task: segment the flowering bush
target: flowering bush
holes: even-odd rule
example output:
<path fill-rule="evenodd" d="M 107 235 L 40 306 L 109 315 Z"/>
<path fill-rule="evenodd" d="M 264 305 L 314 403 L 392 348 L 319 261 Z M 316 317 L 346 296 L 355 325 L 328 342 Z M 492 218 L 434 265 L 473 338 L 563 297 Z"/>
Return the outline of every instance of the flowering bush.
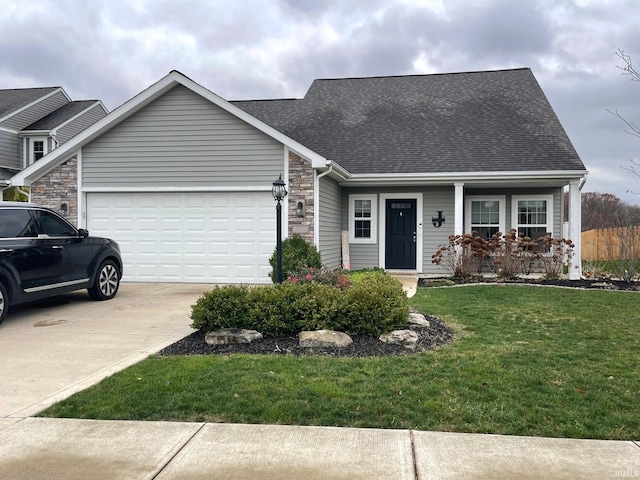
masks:
<path fill-rule="evenodd" d="M 542 274 L 545 279 L 556 279 L 561 275 L 565 263 L 573 257 L 573 243 L 567 239 L 544 236 L 535 240 L 518 233 L 514 228 L 506 234 L 497 231 L 489 240 L 479 237 L 476 231 L 469 234 L 450 236 L 448 245 L 441 246 L 432 257 L 432 263 L 443 266 L 453 277 L 462 278 L 467 278 L 479 275 L 484 264 L 501 278 L 513 279 L 522 274 L 529 274 L 534 271 Z"/>
<path fill-rule="evenodd" d="M 318 269 L 310 266 L 308 269 L 302 269 L 289 275 L 285 282 L 295 283 L 298 284 L 313 283 L 336 286 L 342 289 L 350 287 L 351 285 L 350 277 L 340 271 Z"/>
<path fill-rule="evenodd" d="M 283 278 L 290 276 L 296 272 L 310 268 L 321 269 L 321 257 L 319 252 L 315 246 L 306 242 L 302 237 L 295 235 L 285 239 L 282 243 L 282 266 Z M 276 250 L 269 259 L 272 269 L 270 276 L 273 282 L 276 283 Z"/>

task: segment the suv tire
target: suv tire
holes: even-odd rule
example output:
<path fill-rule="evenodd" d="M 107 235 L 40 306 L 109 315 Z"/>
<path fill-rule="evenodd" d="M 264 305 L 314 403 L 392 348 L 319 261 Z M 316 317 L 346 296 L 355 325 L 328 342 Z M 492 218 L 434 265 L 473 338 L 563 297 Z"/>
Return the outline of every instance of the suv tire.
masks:
<path fill-rule="evenodd" d="M 0 282 L 0 325 L 6 317 L 9 310 L 9 300 L 7 291 L 3 283 Z"/>
<path fill-rule="evenodd" d="M 88 289 L 89 296 L 94 300 L 98 300 L 99 301 L 111 299 L 115 296 L 119 288 L 120 278 L 117 265 L 112 260 L 107 260 L 101 264 L 97 272 L 93 286 Z"/>

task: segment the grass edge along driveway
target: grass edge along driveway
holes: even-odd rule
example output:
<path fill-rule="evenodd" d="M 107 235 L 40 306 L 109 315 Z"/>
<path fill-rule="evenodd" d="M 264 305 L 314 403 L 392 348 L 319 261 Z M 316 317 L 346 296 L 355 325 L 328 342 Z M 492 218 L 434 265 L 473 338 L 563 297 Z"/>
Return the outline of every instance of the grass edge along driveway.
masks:
<path fill-rule="evenodd" d="M 435 351 L 400 357 L 353 359 L 344 358 L 233 355 L 229 356 L 160 357 L 155 355 L 44 411 L 42 416 L 108 419 L 193 421 L 392 428 L 557 437 L 640 440 L 640 415 L 636 414 L 640 399 L 640 294 L 633 292 L 590 291 L 515 285 L 486 285 L 448 288 L 420 289 L 410 302 L 413 307 L 444 320 L 457 330 L 457 341 Z"/>

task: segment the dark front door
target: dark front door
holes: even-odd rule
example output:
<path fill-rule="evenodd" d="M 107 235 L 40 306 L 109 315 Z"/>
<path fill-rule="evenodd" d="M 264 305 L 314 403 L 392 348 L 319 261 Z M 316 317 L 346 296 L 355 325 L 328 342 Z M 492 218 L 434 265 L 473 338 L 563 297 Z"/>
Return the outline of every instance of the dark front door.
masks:
<path fill-rule="evenodd" d="M 416 269 L 416 199 L 390 199 L 386 201 L 386 250 L 385 255 L 386 261 L 385 269 Z"/>

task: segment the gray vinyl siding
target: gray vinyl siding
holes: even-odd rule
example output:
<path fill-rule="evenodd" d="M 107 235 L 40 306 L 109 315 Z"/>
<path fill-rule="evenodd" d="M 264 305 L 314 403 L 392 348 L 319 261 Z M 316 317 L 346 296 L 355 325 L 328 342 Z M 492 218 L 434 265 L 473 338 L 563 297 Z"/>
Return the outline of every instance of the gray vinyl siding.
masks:
<path fill-rule="evenodd" d="M 22 168 L 21 146 L 22 139 L 16 134 L 3 131 L 0 131 L 0 167 L 17 168 Z"/>
<path fill-rule="evenodd" d="M 341 189 L 336 182 L 326 177 L 319 178 L 319 236 L 318 234 L 319 245 L 323 266 L 330 269 L 335 269 L 340 267 L 342 262 L 341 241 L 342 217 L 342 204 Z"/>
<path fill-rule="evenodd" d="M 69 101 L 62 91 L 59 91 L 49 97 L 38 102 L 30 107 L 3 121 L 1 126 L 11 129 L 17 130 L 21 130 L 49 114 L 68 103 Z"/>
<path fill-rule="evenodd" d="M 83 150 L 82 173 L 84 187 L 224 187 L 261 186 L 270 187 L 275 177 L 283 171 L 285 146 L 185 87 L 177 86 L 88 145 Z"/>
<path fill-rule="evenodd" d="M 447 244 L 449 236 L 454 234 L 455 230 L 454 214 L 455 212 L 455 191 L 454 187 L 433 187 L 423 190 L 423 274 L 442 274 L 443 270 L 438 266 L 432 263 L 432 255 L 443 245 Z M 437 216 L 437 211 L 442 211 L 446 221 L 438 228 L 434 227 L 431 218 Z"/>
<path fill-rule="evenodd" d="M 95 105 L 75 118 L 67 124 L 60 128 L 57 132 L 56 138 L 60 146 L 71 138 L 81 132 L 95 123 L 99 120 L 106 116 L 106 113 L 100 104 L 96 103 Z"/>

